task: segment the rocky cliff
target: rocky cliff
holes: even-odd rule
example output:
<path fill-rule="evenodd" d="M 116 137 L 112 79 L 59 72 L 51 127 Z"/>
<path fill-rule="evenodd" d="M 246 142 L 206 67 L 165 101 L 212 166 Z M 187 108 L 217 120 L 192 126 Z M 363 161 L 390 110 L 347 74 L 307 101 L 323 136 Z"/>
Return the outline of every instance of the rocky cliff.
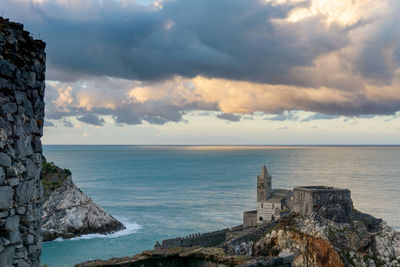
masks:
<path fill-rule="evenodd" d="M 39 179 L 42 165 L 42 152 L 41 137 L 43 133 L 45 74 L 45 43 L 38 40 L 33 40 L 29 33 L 23 30 L 23 25 L 11 22 L 0 17 L 0 263 L 0 267 L 17 266 L 40 266 L 41 242 L 40 229 L 41 219 L 40 212 L 42 192 L 41 184 Z"/>
<path fill-rule="evenodd" d="M 369 215 L 353 210 L 350 223 L 337 223 L 327 220 L 322 221 L 313 217 L 303 217 L 292 214 L 284 218 L 275 226 L 257 240 L 252 240 L 251 253 L 254 256 L 276 256 L 280 253 L 288 253 L 293 255 L 293 266 L 400 266 L 400 233 L 396 232 L 384 222 Z"/>
<path fill-rule="evenodd" d="M 225 241 L 214 247 L 176 247 L 144 252 L 131 258 L 116 258 L 105 261 L 94 261 L 76 265 L 80 267 L 97 266 L 215 266 L 240 266 L 244 267 L 267 266 L 273 267 L 287 266 L 329 267 L 352 266 L 368 267 L 377 266 L 400 267 L 400 233 L 396 232 L 384 222 L 369 215 L 353 210 L 347 223 L 339 223 L 322 218 L 317 213 L 310 216 L 301 216 L 293 212 L 275 221 L 251 227 L 236 227 L 227 232 Z"/>
<path fill-rule="evenodd" d="M 42 218 L 43 222 L 42 227 L 43 241 L 50 241 L 59 237 L 66 238 L 70 238 L 87 234 L 97 233 L 104 234 L 109 234 L 126 228 L 121 223 L 109 214 L 101 207 L 95 203 L 73 183 L 71 172 L 66 169 L 62 169 L 51 163 L 44 161 L 42 173 L 41 177 L 44 190 L 44 196 L 45 200 L 42 209 Z"/>

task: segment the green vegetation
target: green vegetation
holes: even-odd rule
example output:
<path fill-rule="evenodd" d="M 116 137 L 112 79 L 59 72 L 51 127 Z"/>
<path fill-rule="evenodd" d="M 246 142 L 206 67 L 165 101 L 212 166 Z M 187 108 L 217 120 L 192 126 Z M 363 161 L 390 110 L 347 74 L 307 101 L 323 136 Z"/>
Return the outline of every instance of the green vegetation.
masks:
<path fill-rule="evenodd" d="M 373 261 L 376 267 L 382 267 L 386 265 L 381 261 L 374 255 L 372 256 L 368 255 L 364 255 L 363 258 L 364 262 L 368 265 L 366 266 L 372 266 L 369 264 L 370 258 Z"/>
<path fill-rule="evenodd" d="M 352 266 L 356 266 L 352 258 L 353 257 L 351 257 L 349 252 L 346 252 L 346 254 L 344 256 L 346 259 L 349 265 L 350 264 Z"/>
<path fill-rule="evenodd" d="M 46 197 L 52 192 L 63 185 L 64 181 L 72 174 L 70 170 L 66 169 L 62 169 L 57 166 L 52 162 L 47 162 L 45 158 L 44 157 L 43 161 L 41 177 L 42 185 L 44 192 L 45 197 Z"/>
<path fill-rule="evenodd" d="M 57 166 L 55 166 L 53 162 L 49 163 L 45 161 L 44 160 L 42 167 L 42 171 L 46 173 L 57 173 Z"/>
<path fill-rule="evenodd" d="M 68 175 L 72 175 L 71 171 L 68 169 L 64 169 L 64 172 Z"/>

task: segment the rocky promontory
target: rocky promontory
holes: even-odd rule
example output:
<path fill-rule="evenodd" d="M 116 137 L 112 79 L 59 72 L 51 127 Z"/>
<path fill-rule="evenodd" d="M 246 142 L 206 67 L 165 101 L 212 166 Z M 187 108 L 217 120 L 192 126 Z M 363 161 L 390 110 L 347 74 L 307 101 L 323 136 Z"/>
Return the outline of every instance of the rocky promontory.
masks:
<path fill-rule="evenodd" d="M 350 190 L 335 188 L 327 186 L 307 186 L 297 187 L 292 190 L 278 189 L 272 189 L 272 177 L 264 165 L 261 172 L 257 179 L 257 210 L 244 212 L 242 225 L 202 234 L 197 233 L 187 236 L 163 240 L 160 244 L 157 240 L 153 251 L 146 251 L 131 258 L 116 258 L 105 261 L 93 261 L 76 265 L 81 267 L 98 266 L 139 266 L 143 267 L 160 266 L 176 267 L 181 266 L 215 266 L 222 267 L 231 266 L 254 267 L 258 266 L 279 267 L 299 266 L 316 267 L 340 267 L 344 266 L 373 267 L 383 266 L 392 267 L 400 267 L 400 233 L 391 228 L 382 220 L 354 209 Z"/>
<path fill-rule="evenodd" d="M 44 196 L 45 200 L 42 207 L 42 232 L 44 241 L 50 241 L 59 237 L 64 238 L 70 238 L 83 235 L 96 233 L 103 234 L 108 234 L 125 229 L 124 225 L 109 214 L 101 207 L 94 202 L 74 184 L 70 170 L 60 168 L 55 165 L 44 160 L 42 172 L 42 184 L 44 191 Z"/>
<path fill-rule="evenodd" d="M 98 260 L 75 265 L 79 267 L 108 266 L 139 266 L 143 267 L 162 266 L 174 267 L 183 266 L 220 266 L 225 267 L 232 266 L 251 267 L 262 266 L 266 267 L 297 266 L 320 267 L 332 267 L 351 266 L 368 267 L 379 266 L 396 267 L 400 266 L 400 233 L 395 231 L 383 221 L 353 209 L 351 216 L 351 221 L 344 223 L 340 223 L 320 218 L 317 213 L 310 216 L 302 216 L 293 212 L 271 222 L 267 222 L 254 226 L 247 227 L 241 226 L 225 229 L 226 240 L 208 247 L 202 246 L 207 244 L 207 239 L 213 238 L 208 233 L 200 235 L 193 235 L 181 238 L 195 245 L 187 247 L 175 247 L 163 248 L 157 243 L 154 250 L 144 252 L 133 257 L 115 258 L 105 261 Z"/>

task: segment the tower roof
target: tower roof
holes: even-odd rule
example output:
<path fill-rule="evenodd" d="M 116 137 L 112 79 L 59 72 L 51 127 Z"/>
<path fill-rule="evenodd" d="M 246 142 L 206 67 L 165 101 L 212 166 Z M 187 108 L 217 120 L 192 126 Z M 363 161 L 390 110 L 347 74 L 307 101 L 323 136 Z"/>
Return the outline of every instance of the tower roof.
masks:
<path fill-rule="evenodd" d="M 266 178 L 270 176 L 270 175 L 267 170 L 266 165 L 263 165 L 262 170 L 260 174 L 261 179 L 262 178 Z"/>

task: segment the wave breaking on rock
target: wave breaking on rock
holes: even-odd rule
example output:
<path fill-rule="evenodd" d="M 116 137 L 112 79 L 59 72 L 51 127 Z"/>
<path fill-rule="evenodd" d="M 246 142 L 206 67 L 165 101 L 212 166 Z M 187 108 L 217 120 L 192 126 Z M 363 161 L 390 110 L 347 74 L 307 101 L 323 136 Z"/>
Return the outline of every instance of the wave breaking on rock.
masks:
<path fill-rule="evenodd" d="M 66 169 L 62 169 L 51 163 L 44 161 L 42 173 L 42 183 L 45 194 L 45 200 L 42 206 L 42 219 L 43 221 L 41 229 L 44 241 L 51 241 L 60 238 L 67 239 L 90 234 L 111 234 L 127 228 L 123 224 L 108 213 L 77 187 L 73 182 L 71 172 Z"/>

